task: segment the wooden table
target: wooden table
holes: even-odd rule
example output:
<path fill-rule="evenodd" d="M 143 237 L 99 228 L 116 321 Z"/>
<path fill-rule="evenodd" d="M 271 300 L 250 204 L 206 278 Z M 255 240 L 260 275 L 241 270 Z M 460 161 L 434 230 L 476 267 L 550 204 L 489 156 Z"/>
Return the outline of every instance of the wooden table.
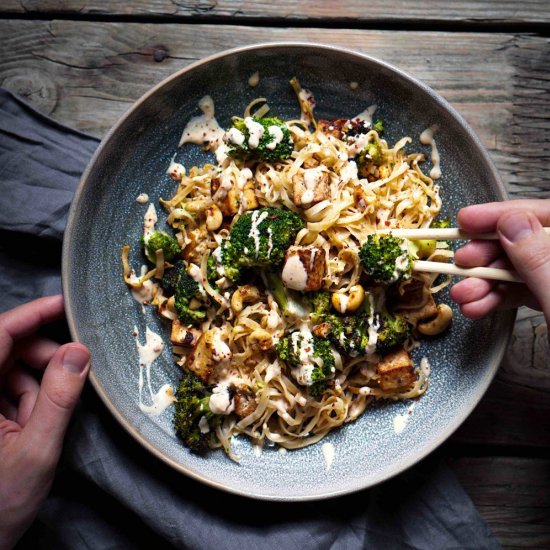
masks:
<path fill-rule="evenodd" d="M 306 40 L 345 46 L 391 62 L 423 80 L 451 102 L 475 130 L 491 154 L 512 197 L 550 197 L 550 3 L 544 0 L 445 1 L 417 0 L 279 1 L 199 0 L 2 0 L 0 7 L 0 85 L 22 95 L 56 119 L 101 138 L 133 101 L 162 79 L 193 61 L 225 49 L 261 41 Z M 550 369 L 547 329 L 540 314 L 523 308 L 518 314 L 513 339 L 499 373 L 483 401 L 456 434 L 438 452 L 444 454 L 501 543 L 508 548 L 550 548 L 550 401 L 546 393 L 550 388 Z"/>

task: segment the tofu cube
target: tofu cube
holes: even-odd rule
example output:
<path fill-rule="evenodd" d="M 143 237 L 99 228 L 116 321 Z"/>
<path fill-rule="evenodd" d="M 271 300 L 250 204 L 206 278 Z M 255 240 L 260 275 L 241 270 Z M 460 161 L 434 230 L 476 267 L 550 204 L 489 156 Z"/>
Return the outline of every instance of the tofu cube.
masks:
<path fill-rule="evenodd" d="M 199 339 L 201 332 L 182 323 L 176 318 L 172 323 L 170 338 L 171 344 L 187 347 L 194 347 Z"/>
<path fill-rule="evenodd" d="M 286 287 L 303 292 L 317 291 L 321 289 L 325 272 L 325 266 L 326 254 L 324 249 L 319 248 L 312 246 L 292 246 L 287 251 L 285 255 L 285 263 L 283 268 L 282 277 L 283 283 Z"/>
<path fill-rule="evenodd" d="M 417 377 L 412 360 L 409 354 L 406 350 L 398 350 L 385 356 L 377 366 L 378 373 L 380 377 L 379 382 L 381 389 L 385 391 L 398 390 L 406 389 L 414 384 L 417 379 Z"/>
<path fill-rule="evenodd" d="M 292 179 L 293 185 L 293 201 L 296 206 L 305 207 L 309 207 L 324 200 L 330 199 L 330 190 L 329 185 L 330 177 L 329 173 L 324 166 L 317 166 L 319 167 L 309 168 L 302 173 L 295 174 Z"/>

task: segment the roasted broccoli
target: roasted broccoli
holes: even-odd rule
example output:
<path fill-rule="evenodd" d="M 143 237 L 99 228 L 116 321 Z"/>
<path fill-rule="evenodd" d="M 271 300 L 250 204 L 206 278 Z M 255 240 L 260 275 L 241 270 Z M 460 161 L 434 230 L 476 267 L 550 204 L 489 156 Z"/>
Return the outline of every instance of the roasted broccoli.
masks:
<path fill-rule="evenodd" d="M 215 429 L 220 424 L 222 417 L 211 412 L 209 403 L 212 393 L 196 375 L 189 371 L 185 371 L 181 379 L 176 393 L 175 412 L 173 422 L 176 432 L 186 446 L 195 451 L 201 452 L 214 447 L 216 442 Z"/>
<path fill-rule="evenodd" d="M 312 311 L 310 315 L 310 319 L 313 324 L 321 322 L 324 317 L 329 314 L 330 310 L 331 302 L 331 295 L 329 292 L 318 291 L 309 294 L 307 298 L 311 306 Z"/>
<path fill-rule="evenodd" d="M 384 161 L 384 157 L 381 146 L 377 141 L 371 141 L 366 145 L 360 153 L 357 162 L 360 172 L 361 172 L 366 165 L 370 164 L 374 164 L 380 166 Z"/>
<path fill-rule="evenodd" d="M 206 312 L 205 308 L 191 309 L 191 300 L 200 300 L 204 298 L 204 291 L 199 283 L 189 275 L 184 261 L 180 260 L 173 267 L 166 270 L 160 284 L 163 289 L 169 294 L 174 294 L 174 305 L 179 318 L 184 324 L 194 324 L 202 322 L 206 316 Z"/>
<path fill-rule="evenodd" d="M 226 133 L 226 140 L 228 147 L 228 155 L 233 158 L 241 160 L 260 160 L 268 162 L 273 162 L 289 158 L 293 150 L 294 145 L 289 131 L 284 122 L 274 117 L 259 118 L 255 117 L 248 117 L 244 119 L 234 119 L 232 127 Z"/>
<path fill-rule="evenodd" d="M 359 256 L 362 264 L 367 274 L 371 276 L 375 281 L 386 284 L 390 284 L 410 278 L 412 271 L 413 264 L 406 240 L 390 235 L 392 234 L 384 235 L 371 234 L 365 243 L 360 247 Z"/>
<path fill-rule="evenodd" d="M 384 130 L 384 123 L 382 119 L 377 119 L 373 124 L 372 128 L 379 134 L 383 132 Z"/>
<path fill-rule="evenodd" d="M 443 219 L 437 220 L 439 219 L 434 219 L 430 224 L 430 228 L 449 228 L 450 226 L 450 219 Z"/>
<path fill-rule="evenodd" d="M 401 346 L 407 339 L 410 335 L 411 331 L 411 327 L 403 316 L 399 314 L 393 315 L 384 310 L 378 317 L 378 321 L 379 325 L 376 345 L 376 349 L 379 354 L 384 355 L 397 347 Z"/>
<path fill-rule="evenodd" d="M 335 371 L 335 361 L 331 346 L 329 341 L 313 335 L 307 331 L 294 331 L 277 343 L 276 350 L 280 360 L 293 370 L 292 374 L 299 384 L 309 387 L 311 396 L 317 397 L 323 393 L 327 380 L 334 377 Z"/>
<path fill-rule="evenodd" d="M 163 251 L 164 257 L 165 260 L 169 261 L 180 254 L 181 250 L 179 245 L 176 239 L 163 231 L 154 231 L 150 236 L 141 238 L 143 243 L 146 257 L 154 264 L 156 261 L 156 251 L 160 249 Z"/>
<path fill-rule="evenodd" d="M 237 280 L 240 276 L 243 269 L 253 267 L 268 268 L 277 267 L 283 260 L 287 248 L 292 245 L 298 232 L 304 225 L 300 217 L 292 211 L 273 208 L 263 208 L 247 212 L 240 217 L 231 229 L 228 239 L 222 243 L 221 254 L 222 263 L 227 277 L 232 280 Z"/>
<path fill-rule="evenodd" d="M 364 312 L 356 315 L 343 317 L 335 314 L 327 315 L 323 317 L 323 323 L 317 326 L 317 330 L 333 343 L 336 348 L 350 356 L 355 357 L 367 354 L 366 353 L 369 340 L 368 333 L 369 324 L 368 317 Z"/>
<path fill-rule="evenodd" d="M 267 290 L 269 291 L 279 306 L 283 315 L 289 317 L 306 317 L 307 311 L 298 293 L 285 287 L 279 274 L 271 271 L 264 271 L 263 275 Z"/>

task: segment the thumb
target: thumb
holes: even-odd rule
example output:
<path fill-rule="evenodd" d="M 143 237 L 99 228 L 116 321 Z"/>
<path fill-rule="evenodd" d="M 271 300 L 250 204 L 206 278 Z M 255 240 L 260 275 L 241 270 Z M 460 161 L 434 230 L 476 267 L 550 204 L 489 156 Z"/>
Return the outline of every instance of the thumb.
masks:
<path fill-rule="evenodd" d="M 72 414 L 83 388 L 89 368 L 90 352 L 84 345 L 76 343 L 70 343 L 60 347 L 53 356 L 45 370 L 37 399 L 30 418 L 24 429 L 33 445 L 39 449 L 41 455 L 48 459 L 56 461 L 61 451 L 64 435 Z"/>
<path fill-rule="evenodd" d="M 545 233 L 540 222 L 532 212 L 521 210 L 513 210 L 502 215 L 498 221 L 497 228 L 502 246 L 508 257 L 523 280 L 537 299 L 541 306 L 547 320 L 550 319 L 550 288 L 548 284 L 550 277 L 550 236 Z"/>

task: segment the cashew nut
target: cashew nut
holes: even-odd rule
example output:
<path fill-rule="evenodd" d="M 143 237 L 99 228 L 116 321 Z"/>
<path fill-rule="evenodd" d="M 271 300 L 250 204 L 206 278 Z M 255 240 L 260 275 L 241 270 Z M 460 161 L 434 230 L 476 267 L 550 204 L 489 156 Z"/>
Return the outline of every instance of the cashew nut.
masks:
<path fill-rule="evenodd" d="M 243 309 L 243 303 L 249 302 L 253 302 L 259 300 L 260 296 L 259 290 L 255 286 L 249 285 L 245 285 L 238 288 L 233 294 L 231 298 L 231 308 L 235 314 L 239 314 Z"/>
<path fill-rule="evenodd" d="M 221 211 L 217 205 L 212 205 L 206 209 L 206 226 L 209 231 L 214 231 L 218 229 L 222 224 L 223 220 L 223 216 Z"/>
<path fill-rule="evenodd" d="M 257 329 L 252 332 L 248 338 L 248 341 L 251 346 L 256 347 L 263 351 L 266 351 L 273 347 L 273 339 L 269 332 L 262 329 Z"/>
<path fill-rule="evenodd" d="M 243 205 L 245 210 L 252 210 L 258 207 L 258 202 L 255 194 L 253 181 L 249 181 L 249 182 L 245 184 L 243 191 Z"/>
<path fill-rule="evenodd" d="M 437 307 L 437 315 L 432 319 L 422 323 L 417 324 L 417 331 L 424 335 L 431 336 L 439 334 L 445 330 L 449 325 L 452 319 L 452 310 L 447 304 L 439 304 Z"/>
<path fill-rule="evenodd" d="M 341 293 L 339 292 L 333 293 L 331 299 L 333 307 L 340 313 L 353 312 L 357 310 L 361 305 L 365 297 L 365 293 L 363 287 L 359 284 L 351 287 L 348 294 Z"/>
<path fill-rule="evenodd" d="M 195 213 L 204 211 L 211 203 L 211 201 L 206 199 L 197 199 L 187 202 L 185 205 L 185 209 L 189 212 Z"/>

